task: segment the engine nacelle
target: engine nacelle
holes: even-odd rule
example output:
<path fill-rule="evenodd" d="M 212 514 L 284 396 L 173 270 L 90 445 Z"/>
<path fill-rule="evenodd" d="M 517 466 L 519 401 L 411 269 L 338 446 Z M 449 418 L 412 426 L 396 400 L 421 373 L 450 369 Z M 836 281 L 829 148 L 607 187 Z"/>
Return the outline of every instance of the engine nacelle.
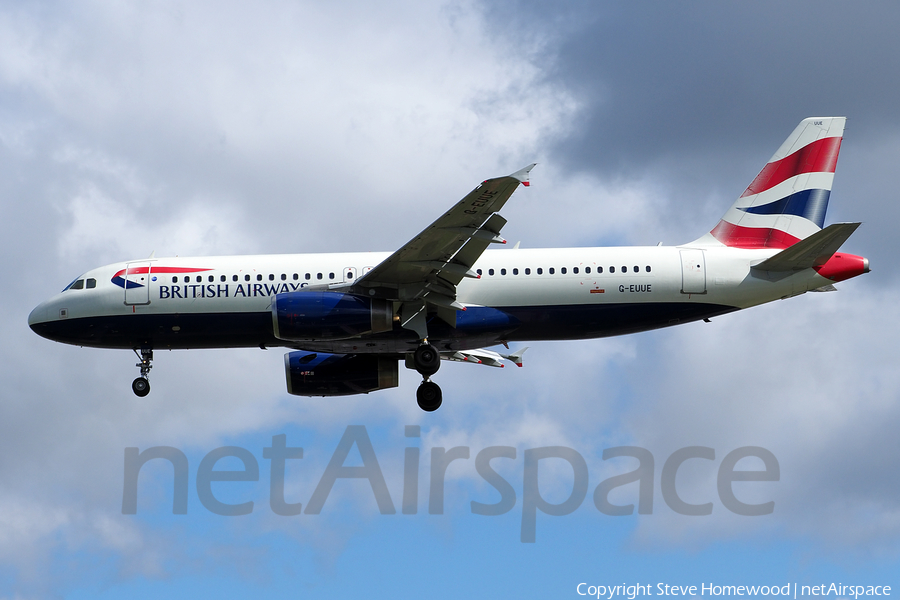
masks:
<path fill-rule="evenodd" d="M 280 294 L 276 294 L 272 309 L 274 334 L 279 339 L 292 341 L 311 340 L 333 340 L 350 338 L 365 334 L 390 331 L 393 326 L 393 304 L 389 301 L 331 291 L 300 291 Z"/>
<path fill-rule="evenodd" d="M 288 393 L 301 396 L 338 396 L 364 393 L 398 386 L 398 360 L 373 354 L 363 354 L 349 355 L 295 351 L 285 354 L 285 365 Z"/>

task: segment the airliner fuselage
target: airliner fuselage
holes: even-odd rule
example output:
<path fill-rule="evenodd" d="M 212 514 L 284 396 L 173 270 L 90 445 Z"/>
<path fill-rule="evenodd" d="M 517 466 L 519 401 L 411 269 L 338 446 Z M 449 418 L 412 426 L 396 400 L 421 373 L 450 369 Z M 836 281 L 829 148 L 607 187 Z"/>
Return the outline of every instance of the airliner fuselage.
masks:
<path fill-rule="evenodd" d="M 29 325 L 45 338 L 81 346 L 140 350 L 141 377 L 133 383 L 136 394 L 145 395 L 153 349 L 284 347 L 296 349 L 285 358 L 289 392 L 304 395 L 341 395 L 397 386 L 396 365 L 401 359 L 424 375 L 418 402 L 427 411 L 440 406 L 440 389 L 430 380 L 442 358 L 500 366 L 505 358 L 521 365 L 521 351 L 507 356 L 481 348 L 509 342 L 586 339 L 633 333 L 699 320 L 812 291 L 833 291 L 832 284 L 869 271 L 867 259 L 837 251 L 859 224 L 837 224 L 822 228 L 843 128 L 843 118 L 805 119 L 714 230 L 694 242 L 680 246 L 525 249 L 486 249 L 491 243 L 504 242 L 498 232 L 506 221 L 496 213 L 518 185 L 526 182 L 531 166 L 513 175 L 484 182 L 438 220 L 396 252 L 155 258 L 118 263 L 91 270 L 30 313 Z"/>
<path fill-rule="evenodd" d="M 458 312 L 455 328 L 434 318 L 429 325 L 429 341 L 441 350 L 465 350 L 509 342 L 586 339 L 631 333 L 704 319 L 824 287 L 838 280 L 830 267 L 827 278 L 811 268 L 773 281 L 750 268 L 778 251 L 654 246 L 641 247 L 487 250 L 475 266 L 480 278 L 461 281 L 456 298 L 467 310 Z M 415 332 L 401 328 L 360 338 L 340 340 L 285 340 L 274 337 L 272 306 L 276 294 L 300 291 L 317 284 L 348 282 L 384 260 L 389 253 L 344 253 L 151 259 L 112 264 L 86 273 L 77 281 L 95 281 L 91 288 L 68 289 L 34 309 L 30 320 L 36 332 L 50 339 L 81 346 L 130 349 L 145 346 L 161 349 L 252 347 L 288 347 L 329 352 L 406 353 L 419 344 Z M 141 270 L 127 276 L 142 286 L 126 289 L 113 283 L 116 273 Z M 841 253 L 831 260 L 846 262 L 847 275 L 865 268 L 862 262 Z"/>

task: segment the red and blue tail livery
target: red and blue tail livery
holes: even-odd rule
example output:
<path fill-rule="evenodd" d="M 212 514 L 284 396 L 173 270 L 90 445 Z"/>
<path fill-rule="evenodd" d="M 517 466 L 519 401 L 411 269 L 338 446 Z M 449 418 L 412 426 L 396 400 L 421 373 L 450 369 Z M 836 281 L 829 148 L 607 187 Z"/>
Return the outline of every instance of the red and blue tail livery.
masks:
<path fill-rule="evenodd" d="M 842 117 L 804 119 L 772 157 L 746 190 L 710 233 L 713 238 L 726 246 L 744 248 L 786 248 L 822 229 L 829 199 L 846 119 Z"/>
<path fill-rule="evenodd" d="M 135 395 L 146 396 L 154 349 L 285 347 L 283 369 L 288 393 L 301 396 L 342 396 L 398 387 L 400 364 L 422 376 L 416 395 L 418 406 L 430 412 L 442 405 L 442 390 L 432 379 L 444 361 L 502 367 L 505 360 L 521 367 L 524 347 L 509 350 L 509 344 L 530 341 L 602 338 L 699 321 L 810 291 L 834 291 L 834 284 L 870 271 L 867 259 L 839 250 L 861 224 L 824 222 L 845 124 L 844 117 L 804 119 L 712 230 L 691 243 L 675 246 L 595 247 L 527 249 L 505 248 L 500 232 L 508 221 L 498 213 L 519 187 L 528 185 L 532 164 L 508 176 L 485 180 L 429 226 L 394 252 L 150 258 L 103 266 L 84 273 L 59 294 L 36 307 L 29 316 L 29 327 L 45 338 L 78 346 L 131 349 L 138 355 L 140 374 L 131 384 Z"/>

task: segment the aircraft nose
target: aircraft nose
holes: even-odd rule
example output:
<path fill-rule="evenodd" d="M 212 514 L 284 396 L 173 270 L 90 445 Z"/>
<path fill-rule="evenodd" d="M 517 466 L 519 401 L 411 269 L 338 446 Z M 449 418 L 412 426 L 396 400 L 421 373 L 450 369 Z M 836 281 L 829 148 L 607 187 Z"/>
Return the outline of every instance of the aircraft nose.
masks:
<path fill-rule="evenodd" d="M 46 303 L 41 303 L 31 311 L 28 317 L 28 325 L 34 330 L 36 325 L 44 322 L 48 320 L 47 313 L 48 315 L 48 309 Z"/>
<path fill-rule="evenodd" d="M 64 309 L 59 309 L 57 304 L 51 299 L 40 304 L 32 310 L 28 317 L 28 323 L 33 332 L 42 337 L 56 341 L 59 341 L 59 330 L 60 320 L 58 316 L 58 312 Z"/>

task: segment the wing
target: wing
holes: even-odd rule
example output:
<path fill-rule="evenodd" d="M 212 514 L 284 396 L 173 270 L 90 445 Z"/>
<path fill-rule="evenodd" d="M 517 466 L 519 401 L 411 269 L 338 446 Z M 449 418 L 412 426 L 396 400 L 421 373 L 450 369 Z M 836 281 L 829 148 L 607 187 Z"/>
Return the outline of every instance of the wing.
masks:
<path fill-rule="evenodd" d="M 504 354 L 484 349 L 479 349 L 460 351 L 441 352 L 441 358 L 445 360 L 460 362 L 466 362 L 496 367 L 504 367 L 502 359 L 509 360 L 519 367 L 523 367 L 522 357 L 524 353 L 528 348 L 524 347 L 510 354 Z"/>
<path fill-rule="evenodd" d="M 490 179 L 482 183 L 432 224 L 349 287 L 351 293 L 407 303 L 427 303 L 443 309 L 465 310 L 456 300 L 456 285 L 465 277 L 479 277 L 471 268 L 490 243 L 506 243 L 498 234 L 506 221 L 498 212 L 520 183 L 527 186 L 532 164 L 508 176 Z"/>

